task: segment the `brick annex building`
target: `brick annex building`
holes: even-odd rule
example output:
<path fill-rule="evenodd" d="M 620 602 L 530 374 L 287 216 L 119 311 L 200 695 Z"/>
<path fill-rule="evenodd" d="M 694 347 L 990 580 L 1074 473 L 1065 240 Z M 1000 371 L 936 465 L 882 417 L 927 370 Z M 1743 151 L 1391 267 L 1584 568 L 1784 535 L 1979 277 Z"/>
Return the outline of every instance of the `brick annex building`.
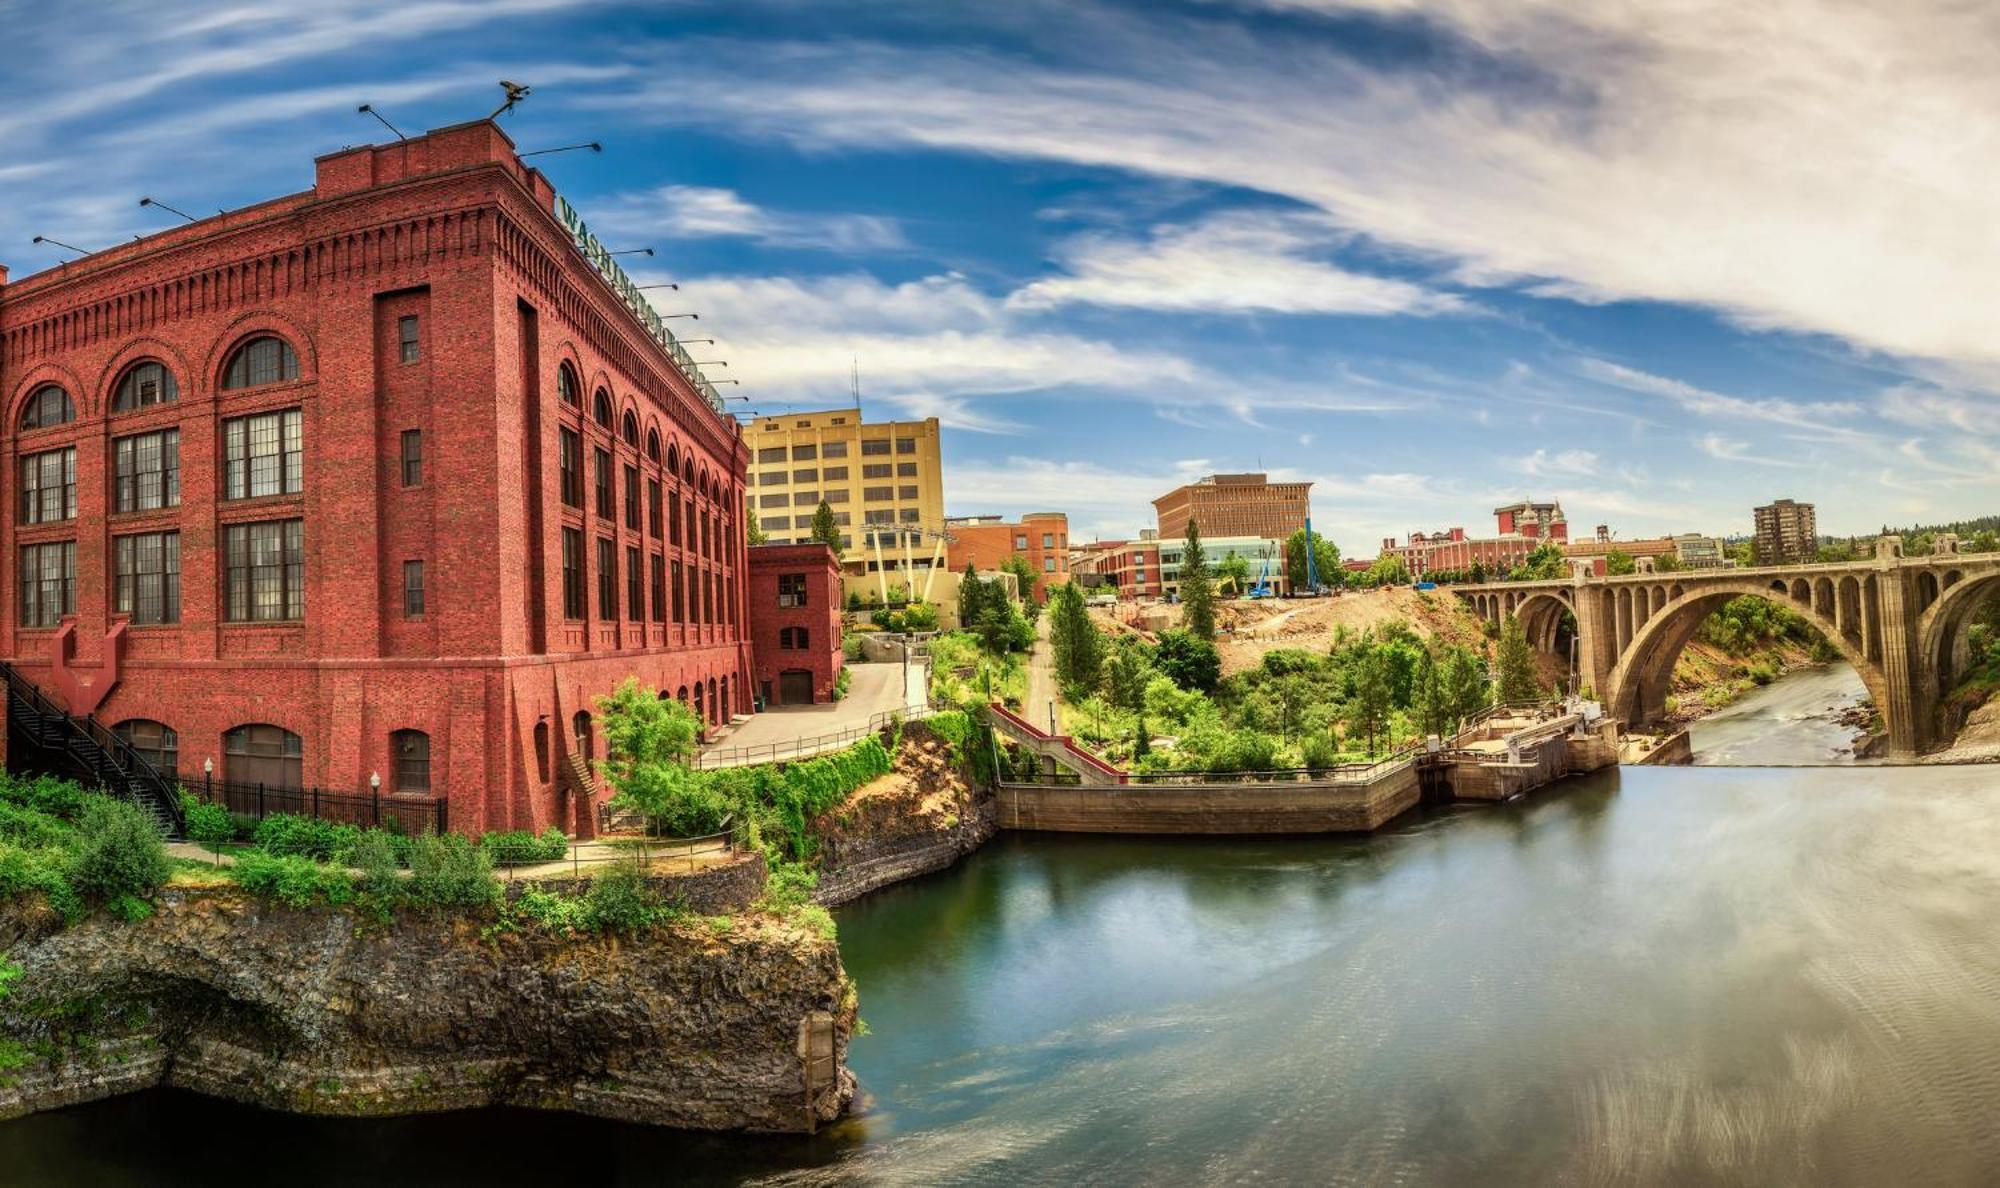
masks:
<path fill-rule="evenodd" d="M 586 254 L 593 244 L 557 219 L 555 191 L 486 120 L 318 158 L 315 189 L 165 231 L 9 284 L 0 271 L 0 444 L 18 495 L 1 554 L 16 567 L 0 604 L 0 655 L 75 713 L 93 712 L 169 772 L 197 780 L 210 760 L 218 779 L 363 792 L 447 797 L 450 827 L 462 831 L 560 825 L 588 836 L 597 814 L 580 801 L 574 756 L 599 752 L 593 701 L 629 675 L 689 702 L 713 723 L 750 706 L 743 512 L 747 449 L 679 346 L 656 334 Z"/>

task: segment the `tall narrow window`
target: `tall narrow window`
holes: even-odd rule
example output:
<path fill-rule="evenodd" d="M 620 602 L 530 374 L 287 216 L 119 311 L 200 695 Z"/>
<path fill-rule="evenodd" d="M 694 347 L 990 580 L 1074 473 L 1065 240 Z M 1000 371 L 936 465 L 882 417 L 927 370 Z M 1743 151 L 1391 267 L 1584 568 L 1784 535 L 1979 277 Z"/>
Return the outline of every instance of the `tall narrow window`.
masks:
<path fill-rule="evenodd" d="M 667 616 L 666 593 L 666 573 L 664 557 L 656 553 L 650 556 L 650 574 L 651 618 L 657 622 L 665 622 Z"/>
<path fill-rule="evenodd" d="M 230 621 L 278 621 L 303 619 L 304 611 L 303 561 L 303 520 L 290 520 L 226 526 L 224 530 L 226 595 L 225 618 Z"/>
<path fill-rule="evenodd" d="M 613 421 L 612 404 L 607 392 L 600 388 L 594 393 L 593 404 L 593 417 L 596 422 L 607 430 L 611 428 Z"/>
<path fill-rule="evenodd" d="M 239 347 L 231 357 L 225 371 L 222 388 L 230 390 L 298 379 L 298 361 L 295 351 L 288 342 L 274 336 L 264 336 L 252 340 Z"/>
<path fill-rule="evenodd" d="M 420 560 L 406 560 L 403 564 L 403 590 L 404 612 L 406 618 L 421 619 L 425 613 L 424 562 Z"/>
<path fill-rule="evenodd" d="M 683 564 L 677 560 L 672 563 L 671 582 L 672 604 L 672 622 L 685 623 L 685 606 L 683 586 Z"/>
<path fill-rule="evenodd" d="M 602 449 L 594 449 L 593 454 L 596 506 L 596 515 L 606 519 L 615 519 L 614 493 L 612 474 L 612 462 L 610 453 Z"/>
<path fill-rule="evenodd" d="M 391 751 L 395 765 L 396 783 L 395 792 L 427 794 L 431 791 L 430 764 L 430 741 L 427 733 L 415 730 L 401 730 L 391 733 Z"/>
<path fill-rule="evenodd" d="M 584 490 L 582 470 L 581 441 L 579 434 L 568 428 L 560 428 L 560 489 L 561 501 L 566 505 L 581 509 L 584 505 Z"/>
<path fill-rule="evenodd" d="M 115 611 L 131 616 L 132 623 L 143 624 L 174 623 L 180 621 L 180 535 L 178 531 L 115 537 Z"/>
<path fill-rule="evenodd" d="M 681 505 L 679 493 L 675 492 L 669 495 L 669 511 L 668 520 L 670 535 L 670 542 L 677 547 L 682 543 L 681 528 Z"/>
<path fill-rule="evenodd" d="M 563 612 L 566 619 L 579 620 L 585 618 L 586 608 L 584 577 L 583 540 L 580 530 L 564 527 L 562 533 Z"/>
<path fill-rule="evenodd" d="M 562 403 L 574 406 L 579 405 L 579 385 L 574 371 L 566 361 L 558 366 L 558 395 Z"/>
<path fill-rule="evenodd" d="M 158 404 L 174 402 L 177 398 L 177 387 L 172 373 L 156 360 L 146 360 L 132 366 L 121 379 L 114 401 L 114 411 L 128 411 Z"/>
<path fill-rule="evenodd" d="M 406 315 L 398 318 L 399 361 L 406 364 L 418 362 L 420 357 L 418 329 L 420 320 L 414 315 Z"/>
<path fill-rule="evenodd" d="M 49 627 L 57 625 L 62 617 L 73 610 L 73 589 L 75 561 L 75 541 L 65 541 L 25 546 L 21 550 L 21 625 L 25 627 Z"/>
<path fill-rule="evenodd" d="M 151 510 L 180 505 L 179 464 L 179 432 L 176 428 L 114 440 L 114 511 L 121 512 Z"/>
<path fill-rule="evenodd" d="M 302 412 L 298 408 L 228 420 L 223 423 L 225 452 L 225 500 L 297 493 L 302 490 Z"/>
<path fill-rule="evenodd" d="M 641 505 L 640 500 L 640 473 L 637 467 L 627 465 L 624 470 L 625 527 L 637 531 L 640 526 Z"/>
<path fill-rule="evenodd" d="M 422 430 L 410 429 L 401 432 L 401 482 L 403 487 L 416 487 L 422 485 L 423 458 L 422 449 Z"/>
<path fill-rule="evenodd" d="M 74 446 L 25 456 L 20 463 L 21 485 L 20 522 L 27 524 L 51 523 L 71 519 L 76 515 L 76 452 Z"/>
<path fill-rule="evenodd" d="M 616 546 L 609 538 L 599 538 L 597 542 L 597 566 L 598 612 L 601 619 L 613 622 L 619 617 L 616 586 L 617 570 Z"/>
<path fill-rule="evenodd" d="M 626 561 L 627 617 L 629 621 L 643 623 L 646 617 L 643 598 L 644 586 L 644 574 L 641 551 L 636 547 L 628 546 L 625 551 Z"/>
<path fill-rule="evenodd" d="M 648 479 L 647 486 L 648 531 L 651 537 L 657 540 L 663 536 L 663 516 L 661 483 L 655 479 Z"/>

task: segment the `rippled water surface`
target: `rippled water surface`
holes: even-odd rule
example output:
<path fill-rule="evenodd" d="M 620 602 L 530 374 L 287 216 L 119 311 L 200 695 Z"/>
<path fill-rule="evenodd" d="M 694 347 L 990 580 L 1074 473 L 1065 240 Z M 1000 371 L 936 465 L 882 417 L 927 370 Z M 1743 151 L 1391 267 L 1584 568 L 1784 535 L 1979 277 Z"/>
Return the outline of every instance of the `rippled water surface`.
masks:
<path fill-rule="evenodd" d="M 813 1142 L 690 1138 L 604 1123 L 499 1111 L 371 1123 L 296 1120 L 173 1094 L 150 1094 L 0 1126 L 0 1179 L 10 1183 L 679 1183 L 739 1178 L 904 1184 L 1469 1183 L 1971 1184 L 2000 1182 L 2000 768 L 1856 768 L 1812 770 L 1633 769 L 1569 783 L 1513 805 L 1430 814 L 1369 840 L 1187 841 L 1004 837 L 953 872 L 884 892 L 839 913 L 844 952 L 871 1029 L 850 1055 L 869 1097 L 863 1117 Z"/>

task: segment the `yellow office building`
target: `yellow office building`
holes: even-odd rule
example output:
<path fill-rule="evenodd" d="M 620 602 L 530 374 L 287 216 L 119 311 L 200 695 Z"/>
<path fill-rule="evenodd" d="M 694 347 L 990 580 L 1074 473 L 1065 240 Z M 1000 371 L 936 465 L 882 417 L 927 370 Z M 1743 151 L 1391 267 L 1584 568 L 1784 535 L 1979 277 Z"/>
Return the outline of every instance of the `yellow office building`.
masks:
<path fill-rule="evenodd" d="M 825 499 L 843 533 L 842 567 L 852 589 L 863 588 L 853 578 L 869 576 L 868 586 L 883 590 L 910 584 L 920 595 L 931 564 L 943 565 L 944 508 L 938 420 L 866 422 L 857 408 L 763 417 L 745 426 L 745 440 L 752 452 L 750 511 L 771 543 L 808 540 L 817 505 Z"/>

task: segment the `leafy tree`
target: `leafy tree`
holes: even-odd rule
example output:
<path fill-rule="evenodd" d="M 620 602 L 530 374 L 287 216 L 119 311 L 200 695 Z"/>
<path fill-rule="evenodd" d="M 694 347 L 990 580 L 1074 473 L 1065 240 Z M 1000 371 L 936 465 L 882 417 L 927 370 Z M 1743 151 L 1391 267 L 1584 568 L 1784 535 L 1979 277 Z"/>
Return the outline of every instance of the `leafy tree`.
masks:
<path fill-rule="evenodd" d="M 1220 678 L 1219 656 L 1213 643 L 1185 629 L 1170 629 L 1161 633 L 1156 655 L 1157 667 L 1180 688 L 1207 693 L 1215 688 Z"/>
<path fill-rule="evenodd" d="M 220 804 L 202 802 L 187 804 L 184 796 L 186 832 L 190 840 L 210 851 L 218 866 L 222 846 L 235 839 L 235 824 L 226 807 Z"/>
<path fill-rule="evenodd" d="M 837 554 L 841 553 L 841 532 L 834 513 L 828 503 L 822 499 L 819 503 L 813 516 L 809 539 L 825 544 Z"/>
<path fill-rule="evenodd" d="M 1391 691 L 1387 659 L 1381 650 L 1371 650 L 1356 667 L 1353 697 L 1348 701 L 1348 718 L 1350 729 L 1365 736 L 1369 755 L 1376 754 L 1376 739 L 1386 728 L 1391 710 Z"/>
<path fill-rule="evenodd" d="M 612 694 L 598 699 L 607 746 L 607 757 L 599 766 L 608 784 L 614 789 L 613 803 L 633 809 L 673 835 L 690 836 L 712 832 L 726 813 L 726 805 L 686 762 L 693 755 L 700 724 L 691 708 L 676 699 L 662 699 L 629 677 Z"/>
<path fill-rule="evenodd" d="M 1180 577 L 1180 596 L 1183 606 L 1183 623 L 1188 632 L 1203 641 L 1213 640 L 1215 634 L 1214 613 L 1214 593 L 1197 521 L 1191 516 L 1187 524 Z"/>
<path fill-rule="evenodd" d="M 1145 686 L 1153 675 L 1151 662 L 1145 645 L 1132 637 L 1123 637 L 1114 647 L 1105 668 L 1106 699 L 1116 708 L 1135 711 L 1142 709 Z"/>
<path fill-rule="evenodd" d="M 969 560 L 962 576 L 958 594 L 959 623 L 963 629 L 976 631 L 988 598 L 985 582 L 978 577 L 972 564 Z"/>
<path fill-rule="evenodd" d="M 1666 573 L 1682 571 L 1685 567 L 1679 558 L 1677 552 L 1670 551 L 1662 554 L 1655 558 L 1654 567 L 1656 573 Z"/>
<path fill-rule="evenodd" d="M 1553 541 L 1547 541 L 1532 550 L 1522 563 L 1509 572 L 1508 579 L 1516 581 L 1543 581 L 1560 579 L 1569 575 L 1570 571 L 1566 555 L 1561 545 Z"/>
<path fill-rule="evenodd" d="M 1151 753 L 1151 737 L 1143 715 L 1137 718 L 1135 727 L 1134 742 L 1132 754 L 1135 762 Z"/>
<path fill-rule="evenodd" d="M 1613 549 L 1606 554 L 1606 572 L 1608 576 L 1630 575 L 1637 572 L 1637 563 L 1632 555 L 1622 550 Z"/>
<path fill-rule="evenodd" d="M 78 893 L 111 901 L 148 898 L 167 880 L 170 869 L 163 841 L 145 813 L 133 802 L 100 796 L 85 803 L 78 821 L 78 840 L 73 851 L 69 881 Z"/>
<path fill-rule="evenodd" d="M 1411 704 L 1420 732 L 1425 735 L 1447 736 L 1451 733 L 1450 710 L 1442 675 L 1431 651 L 1425 650 L 1420 657 L 1414 677 Z"/>
<path fill-rule="evenodd" d="M 1510 615 L 1502 623 L 1497 656 L 1499 699 L 1507 704 L 1540 700 L 1545 693 L 1536 676 L 1533 652 L 1518 617 Z"/>
<path fill-rule="evenodd" d="M 1015 574 L 1020 598 L 1026 603 L 1032 606 L 1039 606 L 1037 594 L 1040 578 L 1026 558 L 1019 555 L 1009 555 L 1000 562 L 999 568 L 1004 572 L 1009 572 Z"/>
<path fill-rule="evenodd" d="M 1003 654 L 1012 649 L 1016 634 L 1013 627 L 1013 620 L 1018 617 L 1005 602 L 983 604 L 973 627 L 974 632 L 978 635 L 985 650 L 996 655 Z"/>
<path fill-rule="evenodd" d="M 1453 647 L 1446 658 L 1441 678 L 1443 698 L 1451 732 L 1456 733 L 1466 720 L 1485 708 L 1488 702 L 1489 685 L 1478 658 L 1470 648 Z"/>
<path fill-rule="evenodd" d="M 937 631 L 939 624 L 939 617 L 936 608 L 928 603 L 917 602 L 911 604 L 902 614 L 902 629 L 907 632 L 928 632 Z"/>
<path fill-rule="evenodd" d="M 1486 582 L 1490 576 L 1483 562 L 1475 560 L 1470 568 L 1468 576 L 1470 582 L 1477 584 Z"/>
<path fill-rule="evenodd" d="M 760 518 L 754 515 L 746 514 L 747 532 L 747 543 L 751 546 L 759 546 L 768 542 L 768 537 L 761 525 Z"/>
<path fill-rule="evenodd" d="M 1406 562 L 1398 555 L 1384 555 L 1379 557 L 1368 572 L 1373 585 L 1382 586 L 1408 584 L 1411 579 Z"/>
<path fill-rule="evenodd" d="M 1344 576 L 1338 546 L 1315 531 L 1311 537 L 1312 555 L 1317 578 L 1322 586 L 1336 588 L 1342 584 Z M 1297 592 L 1307 588 L 1307 529 L 1301 527 L 1288 538 L 1285 545 L 1285 562 L 1288 587 Z"/>
<path fill-rule="evenodd" d="M 1241 595 L 1248 589 L 1250 569 L 1250 561 L 1231 549 L 1217 566 L 1216 571 L 1218 588 L 1225 582 L 1233 594 Z"/>
<path fill-rule="evenodd" d="M 1103 646 L 1099 631 L 1089 618 L 1081 588 L 1072 581 L 1055 587 L 1050 596 L 1050 635 L 1057 676 L 1070 689 L 1084 695 L 1096 689 L 1102 678 Z"/>

